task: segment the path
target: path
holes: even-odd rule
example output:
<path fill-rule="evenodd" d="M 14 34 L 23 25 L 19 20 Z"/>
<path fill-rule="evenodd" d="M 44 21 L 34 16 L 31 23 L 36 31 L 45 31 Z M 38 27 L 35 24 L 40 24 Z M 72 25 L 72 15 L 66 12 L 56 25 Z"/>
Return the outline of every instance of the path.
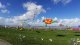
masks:
<path fill-rule="evenodd" d="M 0 45 L 12 45 L 10 43 L 1 39 L 0 40 Z"/>

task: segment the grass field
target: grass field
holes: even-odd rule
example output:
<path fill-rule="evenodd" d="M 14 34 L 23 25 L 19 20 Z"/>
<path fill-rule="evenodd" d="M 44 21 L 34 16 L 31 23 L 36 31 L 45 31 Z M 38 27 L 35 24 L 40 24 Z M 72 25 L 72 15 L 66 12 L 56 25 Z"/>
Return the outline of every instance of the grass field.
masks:
<path fill-rule="evenodd" d="M 1 29 L 0 30 L 0 39 L 6 40 L 7 41 L 14 45 L 73 45 L 71 39 L 74 38 L 80 38 L 80 31 L 64 30 L 48 30 L 50 29 L 46 30 L 35 30 L 29 29 L 25 29 L 22 31 L 18 30 L 20 29 L 13 28 L 15 29 L 11 28 L 5 28 L 7 29 L 3 28 Z M 53 41 L 48 40 L 50 39 Z M 41 39 L 42 39 L 42 40 L 41 41 Z"/>

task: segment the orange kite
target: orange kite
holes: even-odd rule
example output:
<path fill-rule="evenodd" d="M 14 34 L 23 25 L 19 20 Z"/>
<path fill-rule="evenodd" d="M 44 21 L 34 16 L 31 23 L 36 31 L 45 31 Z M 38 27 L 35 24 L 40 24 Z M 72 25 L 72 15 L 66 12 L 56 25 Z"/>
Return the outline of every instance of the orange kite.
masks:
<path fill-rule="evenodd" d="M 54 21 L 52 19 L 48 18 L 46 19 L 45 19 L 42 21 L 46 23 L 44 24 L 50 24 Z"/>

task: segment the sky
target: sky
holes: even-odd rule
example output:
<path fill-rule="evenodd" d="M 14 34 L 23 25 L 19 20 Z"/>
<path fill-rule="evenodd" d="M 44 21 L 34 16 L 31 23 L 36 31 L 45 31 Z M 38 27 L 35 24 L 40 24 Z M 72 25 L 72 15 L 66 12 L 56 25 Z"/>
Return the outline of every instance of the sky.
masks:
<path fill-rule="evenodd" d="M 44 27 L 45 23 L 42 21 L 46 18 L 50 18 L 54 20 L 58 21 L 58 22 L 50 24 L 50 26 L 58 26 L 60 24 L 71 26 L 76 26 L 80 25 L 80 0 L 0 0 L 0 25 L 14 25 L 27 24 L 40 26 L 43 25 Z"/>

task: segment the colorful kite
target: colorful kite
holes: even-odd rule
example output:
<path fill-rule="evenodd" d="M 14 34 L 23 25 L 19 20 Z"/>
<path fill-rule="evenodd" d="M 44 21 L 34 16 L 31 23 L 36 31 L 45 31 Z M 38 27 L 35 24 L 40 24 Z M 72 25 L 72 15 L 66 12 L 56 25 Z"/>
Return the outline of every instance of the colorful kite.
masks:
<path fill-rule="evenodd" d="M 49 19 L 45 19 L 42 21 L 46 23 L 44 24 L 50 24 L 54 21 L 53 20 L 48 18 Z"/>
<path fill-rule="evenodd" d="M 53 21 L 53 19 L 49 18 L 46 19 L 43 20 L 43 21 L 46 25 L 47 26 L 49 24 L 51 24 L 58 21 Z"/>

